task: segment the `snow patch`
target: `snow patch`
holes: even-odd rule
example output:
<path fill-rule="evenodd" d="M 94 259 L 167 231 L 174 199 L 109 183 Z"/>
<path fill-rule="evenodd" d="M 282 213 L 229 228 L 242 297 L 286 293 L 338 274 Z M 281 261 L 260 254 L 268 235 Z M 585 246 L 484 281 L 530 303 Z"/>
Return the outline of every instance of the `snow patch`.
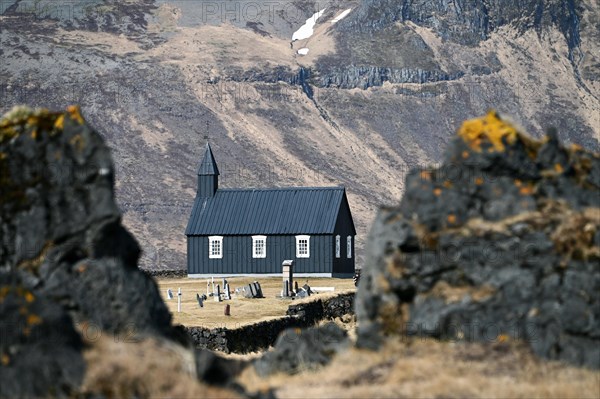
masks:
<path fill-rule="evenodd" d="M 332 24 L 338 22 L 345 17 L 350 13 L 352 9 L 350 8 L 342 12 L 336 17 L 329 22 Z"/>
<path fill-rule="evenodd" d="M 300 27 L 297 31 L 293 33 L 292 41 L 306 39 L 311 37 L 314 32 L 314 27 L 317 21 L 322 15 L 325 12 L 326 8 L 325 8 L 317 12 L 307 19 L 304 25 Z"/>
<path fill-rule="evenodd" d="M 309 48 L 302 48 L 298 50 L 297 53 L 301 55 L 307 55 L 309 51 Z"/>

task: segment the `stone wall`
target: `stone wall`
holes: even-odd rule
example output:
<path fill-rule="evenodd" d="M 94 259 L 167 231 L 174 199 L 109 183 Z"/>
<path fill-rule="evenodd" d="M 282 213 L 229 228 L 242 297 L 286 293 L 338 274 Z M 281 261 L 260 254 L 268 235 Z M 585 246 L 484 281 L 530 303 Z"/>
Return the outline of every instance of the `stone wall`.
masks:
<path fill-rule="evenodd" d="M 309 302 L 291 305 L 288 309 L 286 316 L 276 319 L 264 321 L 234 329 L 221 328 L 185 327 L 197 348 L 201 348 L 231 353 L 246 353 L 264 350 L 273 345 L 280 333 L 289 328 L 304 328 L 312 326 L 325 319 L 331 320 L 344 315 L 354 313 L 354 293 L 344 293 L 331 298 L 319 299 Z"/>
<path fill-rule="evenodd" d="M 156 270 L 140 269 L 148 275 L 154 278 L 180 278 L 187 277 L 187 269 L 172 269 Z"/>

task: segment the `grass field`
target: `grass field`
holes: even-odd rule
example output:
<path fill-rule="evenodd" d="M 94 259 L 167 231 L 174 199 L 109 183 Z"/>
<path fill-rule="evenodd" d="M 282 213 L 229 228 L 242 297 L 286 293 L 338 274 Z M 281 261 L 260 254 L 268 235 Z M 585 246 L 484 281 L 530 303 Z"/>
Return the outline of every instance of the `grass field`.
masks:
<path fill-rule="evenodd" d="M 217 302 L 211 296 L 206 300 L 203 309 L 199 307 L 196 298 L 197 293 L 201 295 L 207 293 L 207 279 L 176 278 L 172 279 L 156 279 L 159 286 L 161 295 L 172 313 L 174 324 L 181 324 L 185 326 L 200 326 L 210 328 L 223 327 L 231 329 L 265 320 L 277 318 L 284 316 L 289 305 L 327 297 L 333 295 L 329 293 L 317 294 L 305 299 L 297 300 L 276 298 L 280 293 L 282 285 L 282 277 L 276 277 L 262 278 L 256 277 L 242 277 L 228 278 L 227 280 L 231 288 L 232 300 Z M 344 292 L 350 292 L 355 290 L 353 279 L 317 278 L 301 278 L 296 280 L 300 286 L 306 283 L 314 287 L 335 287 L 334 295 Z M 249 299 L 242 296 L 233 294 L 235 288 L 241 287 L 253 281 L 259 281 L 265 298 L 255 299 Z M 179 287 L 182 292 L 182 301 L 181 312 L 177 312 L 177 292 Z M 224 316 L 224 309 L 227 304 L 230 304 L 231 316 Z M 171 289 L 174 295 L 173 299 L 167 299 L 167 289 Z M 215 279 L 215 284 L 222 285 L 222 279 Z"/>
<path fill-rule="evenodd" d="M 253 367 L 248 367 L 236 381 L 252 393 L 274 389 L 276 398 L 374 398 L 542 398 L 598 398 L 600 391 L 600 373 L 596 370 L 591 370 L 536 358 L 523 342 L 489 343 L 457 343 L 438 341 L 431 338 L 389 339 L 379 351 L 370 351 L 352 348 L 335 356 L 331 363 L 316 370 L 306 370 L 291 376 L 281 373 L 266 377 L 259 376 Z"/>

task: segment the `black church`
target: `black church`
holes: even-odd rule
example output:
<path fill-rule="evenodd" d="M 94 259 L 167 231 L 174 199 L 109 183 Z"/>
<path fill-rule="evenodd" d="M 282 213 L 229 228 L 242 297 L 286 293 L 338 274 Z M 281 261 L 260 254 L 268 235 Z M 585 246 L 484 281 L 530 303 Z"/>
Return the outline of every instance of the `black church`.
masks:
<path fill-rule="evenodd" d="M 187 242 L 187 268 L 189 277 L 261 275 L 281 275 L 281 265 L 284 260 L 294 260 L 294 272 L 295 276 L 332 277 L 352 277 L 355 269 L 355 259 L 354 244 L 356 232 L 344 187 L 305 187 L 245 189 L 218 189 L 219 172 L 210 145 L 207 143 L 204 155 L 199 167 L 197 193 L 186 230 Z"/>

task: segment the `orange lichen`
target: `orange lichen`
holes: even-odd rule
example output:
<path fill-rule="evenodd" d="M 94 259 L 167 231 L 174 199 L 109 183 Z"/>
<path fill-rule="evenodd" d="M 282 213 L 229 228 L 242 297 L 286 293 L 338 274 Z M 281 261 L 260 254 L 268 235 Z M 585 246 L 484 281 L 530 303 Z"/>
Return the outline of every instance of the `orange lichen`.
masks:
<path fill-rule="evenodd" d="M 509 341 L 510 337 L 506 334 L 502 334 L 498 336 L 498 342 L 503 343 Z"/>
<path fill-rule="evenodd" d="M 446 180 L 445 182 L 444 180 L 443 186 L 446 188 L 450 188 L 452 187 L 452 183 L 448 180 Z"/>
<path fill-rule="evenodd" d="M 467 159 L 469 156 L 469 152 L 465 150 L 465 151 L 462 152 L 462 157 L 463 159 Z"/>
<path fill-rule="evenodd" d="M 33 302 L 35 298 L 33 294 L 31 292 L 27 291 L 24 295 L 25 300 L 27 303 L 31 303 Z"/>
<path fill-rule="evenodd" d="M 554 166 L 554 170 L 558 173 L 562 173 L 564 170 L 563 166 L 559 163 L 556 163 Z"/>
<path fill-rule="evenodd" d="M 431 173 L 428 171 L 424 170 L 420 172 L 420 178 L 424 180 L 431 180 Z"/>
<path fill-rule="evenodd" d="M 491 143 L 490 152 L 503 152 L 505 149 L 505 144 L 511 145 L 515 143 L 518 134 L 516 129 L 512 125 L 501 120 L 496 111 L 489 111 L 485 117 L 465 121 L 458 131 L 458 135 L 468 144 L 471 149 L 480 152 L 482 143 L 486 142 Z"/>
<path fill-rule="evenodd" d="M 484 179 L 481 177 L 476 177 L 475 180 L 475 184 L 479 186 L 483 184 L 484 183 Z"/>
<path fill-rule="evenodd" d="M 520 188 L 519 193 L 522 195 L 531 195 L 533 192 L 533 188 L 530 186 L 524 186 Z"/>
<path fill-rule="evenodd" d="M 44 108 L 35 109 L 25 106 L 16 106 L 0 118 L 0 142 L 12 139 L 23 132 L 23 127 L 33 128 L 29 133 L 32 139 L 37 139 L 43 130 L 62 131 L 64 127 L 64 117 L 67 113 L 70 118 L 80 124 L 84 124 L 84 120 L 81 115 L 79 106 L 74 105 L 68 107 L 66 113 L 58 112 L 52 112 Z"/>
<path fill-rule="evenodd" d="M 1 357 L 0 357 L 2 365 L 4 366 L 8 366 L 10 363 L 10 357 L 6 354 L 3 353 Z"/>
<path fill-rule="evenodd" d="M 76 105 L 72 105 L 67 107 L 67 111 L 70 115 L 71 119 L 76 121 L 80 124 L 84 124 L 84 120 L 82 116 L 80 111 L 80 107 Z"/>
<path fill-rule="evenodd" d="M 439 188 L 435 188 L 433 191 L 434 195 L 436 196 L 440 196 L 442 192 L 443 191 Z"/>
<path fill-rule="evenodd" d="M 64 115 L 60 115 L 56 120 L 54 124 L 54 126 L 56 129 L 63 130 L 64 126 Z"/>
<path fill-rule="evenodd" d="M 42 323 L 42 319 L 37 315 L 33 314 L 29 314 L 27 317 L 27 323 L 29 326 L 33 326 L 38 325 Z"/>
<path fill-rule="evenodd" d="M 453 214 L 449 214 L 447 217 L 447 219 L 448 223 L 453 224 L 455 224 L 457 219 L 455 215 Z"/>

